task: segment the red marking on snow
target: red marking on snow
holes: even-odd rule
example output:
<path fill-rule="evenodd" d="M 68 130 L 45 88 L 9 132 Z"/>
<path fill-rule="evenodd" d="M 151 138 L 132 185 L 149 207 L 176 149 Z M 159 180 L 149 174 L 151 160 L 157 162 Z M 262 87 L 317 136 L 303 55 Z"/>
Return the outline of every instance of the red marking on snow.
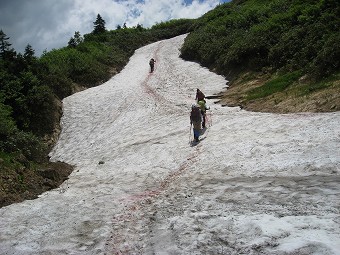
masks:
<path fill-rule="evenodd" d="M 200 153 L 198 146 L 195 151 L 190 154 L 186 161 L 181 164 L 178 169 L 171 173 L 159 183 L 158 187 L 154 189 L 145 191 L 131 196 L 126 197 L 124 200 L 127 202 L 133 202 L 130 204 L 125 206 L 125 209 L 122 214 L 119 214 L 113 217 L 112 224 L 118 226 L 124 224 L 124 222 L 128 222 L 133 225 L 139 220 L 137 212 L 143 209 L 143 207 L 148 205 L 152 203 L 152 200 L 156 198 L 167 190 L 170 185 L 176 181 L 176 179 L 180 177 L 193 163 L 197 161 Z M 132 253 L 136 252 L 132 250 L 127 246 L 123 248 L 122 247 L 126 241 L 125 237 L 119 234 L 119 230 L 111 234 L 110 240 L 108 240 L 106 245 L 112 244 L 113 248 L 109 251 L 116 255 L 134 254 Z"/>
<path fill-rule="evenodd" d="M 149 85 L 149 81 L 152 75 L 155 75 L 156 67 L 156 66 L 159 61 L 158 53 L 161 47 L 161 44 L 163 43 L 159 43 L 153 57 L 156 61 L 155 65 L 155 69 L 154 69 L 153 73 L 149 73 L 145 79 L 142 83 L 142 87 L 143 87 L 145 92 L 150 95 L 158 101 L 166 101 L 166 99 L 158 93 L 157 92 L 156 90 Z"/>
<path fill-rule="evenodd" d="M 115 229 L 106 244 L 113 247 L 108 247 L 110 254 L 120 255 L 127 254 L 132 254 L 136 252 L 131 248 L 133 247 L 124 246 L 127 237 L 124 237 L 124 234 L 120 234 L 122 228 L 124 230 L 124 222 L 129 222 L 132 226 L 139 220 L 138 216 L 143 217 L 137 214 L 141 210 L 146 206 L 151 204 L 152 200 L 163 194 L 169 187 L 172 184 L 194 163 L 198 160 L 200 146 L 198 146 L 195 151 L 190 154 L 186 161 L 183 162 L 176 170 L 172 172 L 166 177 L 160 181 L 155 189 L 147 190 L 121 199 L 122 202 L 126 204 L 125 208 L 122 213 L 114 216 L 111 223 L 115 226 L 120 226 L 116 231 Z M 149 73 L 142 83 L 142 86 L 147 94 L 151 96 L 157 101 L 167 101 L 164 97 L 159 94 L 156 90 L 149 85 L 149 81 L 152 75 L 155 75 L 156 67 L 153 73 Z M 156 61 L 156 66 L 159 62 L 158 53 L 161 47 L 161 43 L 159 43 L 153 57 Z"/>

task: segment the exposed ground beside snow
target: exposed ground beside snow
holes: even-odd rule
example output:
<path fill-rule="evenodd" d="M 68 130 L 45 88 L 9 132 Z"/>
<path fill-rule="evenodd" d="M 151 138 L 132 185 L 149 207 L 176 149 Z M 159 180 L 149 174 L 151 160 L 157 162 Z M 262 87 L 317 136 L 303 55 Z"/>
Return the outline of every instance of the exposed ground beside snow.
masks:
<path fill-rule="evenodd" d="M 78 93 L 64 100 L 63 130 L 58 143 L 51 154 L 52 160 L 76 164 L 76 169 L 60 188 L 43 194 L 38 199 L 8 206 L 0 209 L 0 254 L 269 254 L 286 255 L 323 254 L 340 254 L 340 127 L 340 112 L 321 114 L 296 114 L 282 115 L 242 111 L 238 108 L 222 107 L 209 99 L 208 128 L 198 145 L 192 147 L 188 140 L 193 138 L 190 132 L 189 111 L 194 100 L 196 88 L 201 88 L 206 95 L 212 95 L 224 89 L 226 82 L 224 78 L 214 74 L 194 63 L 185 62 L 180 59 L 178 50 L 185 36 L 152 44 L 138 50 L 123 71 L 101 86 Z M 148 60 L 153 56 L 156 60 L 155 73 L 149 74 Z"/>

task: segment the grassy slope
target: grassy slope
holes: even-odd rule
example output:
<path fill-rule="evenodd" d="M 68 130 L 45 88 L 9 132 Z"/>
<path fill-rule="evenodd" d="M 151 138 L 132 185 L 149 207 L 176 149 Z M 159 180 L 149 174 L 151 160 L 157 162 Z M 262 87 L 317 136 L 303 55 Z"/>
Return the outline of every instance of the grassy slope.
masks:
<path fill-rule="evenodd" d="M 229 89 L 221 94 L 221 98 L 220 103 L 224 105 L 233 106 L 240 106 L 244 109 L 251 111 L 265 112 L 282 113 L 307 112 L 327 112 L 340 111 L 340 75 L 338 74 L 317 82 L 311 81 L 305 76 L 300 77 L 296 80 L 285 80 L 286 77 L 279 76 L 271 74 L 267 74 L 254 72 L 248 72 L 242 74 L 231 83 Z"/>

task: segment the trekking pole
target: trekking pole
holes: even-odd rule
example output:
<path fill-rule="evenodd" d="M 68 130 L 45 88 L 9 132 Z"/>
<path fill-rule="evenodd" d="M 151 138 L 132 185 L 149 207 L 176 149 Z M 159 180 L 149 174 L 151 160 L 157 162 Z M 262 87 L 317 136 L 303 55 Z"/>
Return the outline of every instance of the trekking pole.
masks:
<path fill-rule="evenodd" d="M 191 132 L 192 127 L 191 129 L 192 126 L 192 123 L 190 124 L 189 137 L 189 143 L 190 145 Z"/>
<path fill-rule="evenodd" d="M 212 125 L 212 113 L 210 109 L 209 110 L 209 127 L 213 126 Z"/>

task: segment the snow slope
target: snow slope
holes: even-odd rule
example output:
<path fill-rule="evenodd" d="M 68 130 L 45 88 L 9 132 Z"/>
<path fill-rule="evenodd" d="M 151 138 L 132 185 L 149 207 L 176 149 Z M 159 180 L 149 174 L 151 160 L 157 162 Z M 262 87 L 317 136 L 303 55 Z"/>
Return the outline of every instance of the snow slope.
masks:
<path fill-rule="evenodd" d="M 208 128 L 199 144 L 192 146 L 189 142 L 192 137 L 189 120 L 190 107 L 194 100 L 196 88 L 200 88 L 206 95 L 212 95 L 225 89 L 226 80 L 193 63 L 183 61 L 179 57 L 179 49 L 185 37 L 181 36 L 172 39 L 158 42 L 137 50 L 124 70 L 103 85 L 72 95 L 64 100 L 64 112 L 61 137 L 51 154 L 52 161 L 63 161 L 77 166 L 67 181 L 59 188 L 43 194 L 37 199 L 0 208 L 0 254 L 192 254 L 307 254 L 340 254 L 340 155 L 339 151 L 340 133 L 340 112 L 319 114 L 304 113 L 283 115 L 264 113 L 252 113 L 235 108 L 223 107 L 209 99 Z M 152 57 L 156 59 L 155 73 L 149 74 L 148 60 Z"/>

